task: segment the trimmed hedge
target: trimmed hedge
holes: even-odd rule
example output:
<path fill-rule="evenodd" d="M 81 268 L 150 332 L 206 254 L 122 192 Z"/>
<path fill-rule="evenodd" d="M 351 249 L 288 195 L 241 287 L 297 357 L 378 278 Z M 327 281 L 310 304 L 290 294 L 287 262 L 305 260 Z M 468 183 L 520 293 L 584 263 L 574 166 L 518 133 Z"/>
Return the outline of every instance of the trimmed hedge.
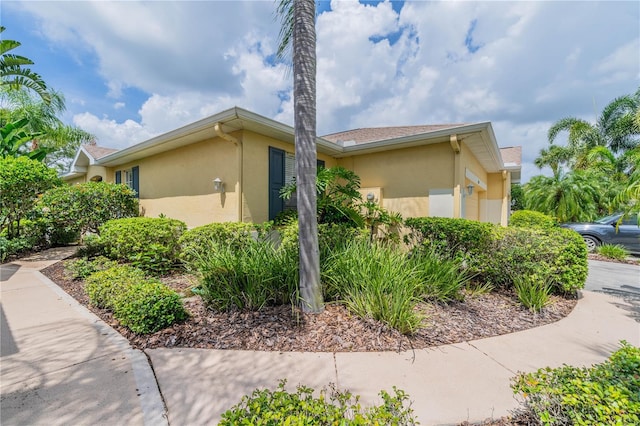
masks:
<path fill-rule="evenodd" d="M 118 265 L 102 271 L 95 272 L 87 277 L 85 283 L 85 289 L 89 297 L 90 302 L 96 307 L 108 309 L 113 309 L 116 298 L 134 284 L 146 280 L 146 276 L 142 270 L 126 265 Z"/>
<path fill-rule="evenodd" d="M 422 217 L 405 219 L 405 225 L 411 230 L 405 237 L 405 243 L 418 247 L 425 245 L 431 246 L 441 254 L 450 257 L 457 257 L 461 255 L 486 252 L 490 247 L 493 240 L 492 233 L 494 228 L 493 224 L 463 219 L 453 219 L 437 217 Z"/>
<path fill-rule="evenodd" d="M 116 319 L 124 326 L 137 333 L 145 334 L 152 333 L 187 318 L 188 314 L 184 308 L 180 296 L 173 290 L 166 286 L 156 279 L 146 277 L 142 270 L 126 265 L 120 265 L 89 275 L 86 280 L 86 289 L 91 303 L 97 307 L 112 310 Z"/>
<path fill-rule="evenodd" d="M 180 250 L 179 239 L 186 230 L 186 224 L 178 220 L 165 218 L 155 218 L 135 217 L 109 221 L 100 227 L 100 243 L 104 248 L 105 254 L 112 259 L 129 262 L 133 265 L 153 274 L 166 274 L 178 264 Z"/>
<path fill-rule="evenodd" d="M 545 214 L 536 211 L 528 210 L 520 210 L 514 212 L 509 219 L 509 226 L 530 228 L 534 227 L 538 227 L 546 229 L 555 228 L 556 223 L 554 218 Z"/>
<path fill-rule="evenodd" d="M 122 293 L 116 297 L 113 310 L 114 316 L 122 325 L 139 334 L 149 334 L 170 326 L 175 323 L 185 320 L 188 316 L 179 295 L 173 290 L 158 281 L 146 280 L 131 285 Z"/>
<path fill-rule="evenodd" d="M 437 218 L 413 218 L 406 221 L 410 231 L 404 240 L 417 253 L 431 248 L 445 257 L 462 259 L 462 264 L 467 272 L 477 280 L 500 286 L 512 286 L 514 281 L 522 277 L 535 281 L 550 283 L 555 292 L 571 293 L 584 287 L 588 270 L 586 247 L 580 235 L 571 230 L 556 227 L 550 228 L 535 227 L 531 229 L 519 227 L 506 227 L 461 219 Z"/>
<path fill-rule="evenodd" d="M 229 223 L 213 223 L 191 229 L 185 232 L 180 238 L 178 242 L 181 248 L 180 254 L 180 258 L 188 267 L 192 267 L 218 244 L 224 245 L 236 250 L 240 250 L 247 246 L 252 240 L 252 232 L 255 228 L 255 224 L 247 223 L 227 222 Z"/>

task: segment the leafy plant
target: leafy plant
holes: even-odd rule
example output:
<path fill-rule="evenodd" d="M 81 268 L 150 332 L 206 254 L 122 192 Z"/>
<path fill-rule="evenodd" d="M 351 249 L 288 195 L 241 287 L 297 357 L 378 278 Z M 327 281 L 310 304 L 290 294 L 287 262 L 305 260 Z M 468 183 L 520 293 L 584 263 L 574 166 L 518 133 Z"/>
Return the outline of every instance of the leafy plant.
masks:
<path fill-rule="evenodd" d="M 177 265 L 179 257 L 180 247 L 178 242 L 180 237 L 186 229 L 186 225 L 182 222 L 175 219 L 134 217 L 134 218 L 117 219 L 106 222 L 100 229 L 100 242 L 104 246 L 105 254 L 112 259 L 130 262 L 135 266 L 154 274 L 165 274 Z"/>
<path fill-rule="evenodd" d="M 114 316 L 122 325 L 139 334 L 149 334 L 186 319 L 188 314 L 183 305 L 180 296 L 173 290 L 160 282 L 152 280 L 145 280 L 133 284 L 129 286 L 115 298 L 113 306 Z"/>
<path fill-rule="evenodd" d="M 521 303 L 532 312 L 539 312 L 550 303 L 549 297 L 552 289 L 552 285 L 548 283 L 548 280 L 535 276 L 519 276 L 514 278 L 514 287 L 518 298 Z"/>
<path fill-rule="evenodd" d="M 115 305 L 115 300 L 132 285 L 147 280 L 146 276 L 142 270 L 126 265 L 117 265 L 101 271 L 94 272 L 86 278 L 85 289 L 89 297 L 90 303 L 99 308 L 113 309 Z"/>
<path fill-rule="evenodd" d="M 596 253 L 611 259 L 622 260 L 626 259 L 629 255 L 629 253 L 623 246 L 619 245 L 604 244 L 596 247 Z"/>
<path fill-rule="evenodd" d="M 515 394 L 521 395 L 523 399 L 522 413 L 524 417 L 532 419 L 531 423 L 547 425 L 562 425 L 566 424 L 585 425 L 599 424 L 608 425 L 623 425 L 640 424 L 640 348 L 634 347 L 623 341 L 619 350 L 614 353 L 604 362 L 588 368 L 565 366 L 556 369 L 544 368 L 532 373 L 521 373 L 513 381 L 511 386 Z"/>
<path fill-rule="evenodd" d="M 409 395 L 395 387 L 393 397 L 384 390 L 379 394 L 383 401 L 383 405 L 363 408 L 359 401 L 359 396 L 354 396 L 349 391 L 340 392 L 332 385 L 329 391 L 322 389 L 318 397 L 313 396 L 314 389 L 301 385 L 297 386 L 295 394 L 285 391 L 286 380 L 282 380 L 274 391 L 267 389 L 255 389 L 250 396 L 244 396 L 240 402 L 222 415 L 220 425 L 228 426 L 242 424 L 252 424 L 321 425 L 413 425 L 418 424 L 409 405 L 405 407 Z"/>

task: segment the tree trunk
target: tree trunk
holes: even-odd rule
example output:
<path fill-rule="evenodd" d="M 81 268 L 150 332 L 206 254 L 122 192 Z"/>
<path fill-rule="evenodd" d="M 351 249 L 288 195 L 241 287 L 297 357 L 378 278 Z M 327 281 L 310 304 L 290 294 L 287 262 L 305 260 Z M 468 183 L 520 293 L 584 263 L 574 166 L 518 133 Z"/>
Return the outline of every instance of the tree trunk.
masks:
<path fill-rule="evenodd" d="M 315 0 L 294 0 L 293 59 L 295 143 L 297 194 L 297 202 L 299 221 L 299 265 L 301 306 L 303 311 L 316 313 L 324 310 L 320 279 L 320 269 L 317 224 L 316 175 L 317 170 L 316 137 L 316 63 Z"/>

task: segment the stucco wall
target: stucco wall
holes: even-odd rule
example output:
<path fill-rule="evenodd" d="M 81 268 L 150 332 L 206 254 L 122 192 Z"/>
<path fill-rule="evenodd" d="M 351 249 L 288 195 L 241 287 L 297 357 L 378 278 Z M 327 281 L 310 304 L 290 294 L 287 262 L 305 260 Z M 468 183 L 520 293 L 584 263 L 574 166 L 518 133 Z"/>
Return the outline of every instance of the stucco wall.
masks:
<path fill-rule="evenodd" d="M 134 166 L 139 166 L 140 196 L 140 203 L 147 217 L 156 217 L 161 214 L 185 221 L 190 228 L 214 222 L 237 221 L 237 187 L 236 146 L 232 143 L 215 137 L 207 140 L 145 158 L 113 168 L 112 172 L 129 169 Z M 215 192 L 213 180 L 219 177 L 224 183 L 225 193 Z"/>
<path fill-rule="evenodd" d="M 383 202 L 383 207 L 392 212 L 399 212 L 405 217 L 420 217 L 429 215 L 429 189 L 437 189 L 452 188 L 454 175 L 453 166 L 453 151 L 448 143 L 435 144 L 370 154 L 347 157 L 339 160 L 339 164 L 352 170 L 361 177 L 361 187 L 381 187 L 384 193 Z"/>

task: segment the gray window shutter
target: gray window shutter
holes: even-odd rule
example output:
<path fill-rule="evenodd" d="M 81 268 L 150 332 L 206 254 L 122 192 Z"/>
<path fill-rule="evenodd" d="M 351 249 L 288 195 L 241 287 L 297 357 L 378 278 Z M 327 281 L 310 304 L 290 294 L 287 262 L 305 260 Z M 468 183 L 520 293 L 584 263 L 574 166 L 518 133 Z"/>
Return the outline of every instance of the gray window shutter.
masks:
<path fill-rule="evenodd" d="M 136 193 L 136 197 L 139 198 L 140 191 L 139 186 L 139 168 L 140 167 L 136 166 L 132 168 L 132 180 L 133 188 L 132 188 Z"/>
<path fill-rule="evenodd" d="M 122 172 L 120 171 L 116 171 L 115 174 L 115 183 L 117 184 L 121 184 L 122 182 Z"/>
<path fill-rule="evenodd" d="M 281 212 L 284 208 L 284 201 L 280 196 L 280 189 L 285 185 L 285 151 L 275 148 L 269 147 L 269 220 L 273 220 L 279 212 Z"/>

